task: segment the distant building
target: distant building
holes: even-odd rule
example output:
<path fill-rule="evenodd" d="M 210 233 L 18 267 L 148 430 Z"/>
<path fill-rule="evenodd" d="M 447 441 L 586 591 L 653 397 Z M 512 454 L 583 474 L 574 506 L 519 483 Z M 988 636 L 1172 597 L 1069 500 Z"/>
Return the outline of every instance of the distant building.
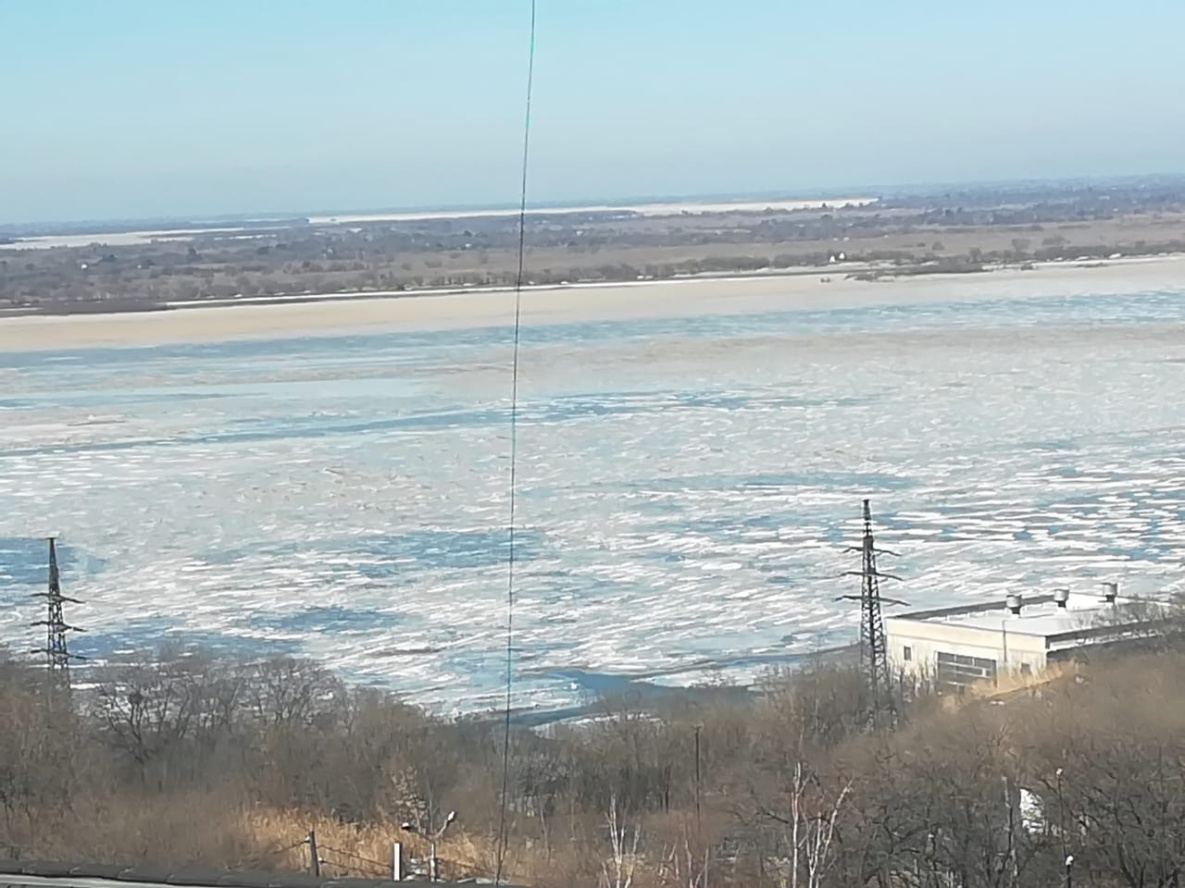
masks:
<path fill-rule="evenodd" d="M 892 668 L 908 675 L 929 676 L 946 687 L 964 687 L 981 681 L 994 682 L 1005 674 L 1034 674 L 1057 662 L 1078 659 L 1093 651 L 1137 643 L 1162 634 L 1170 624 L 1164 604 L 1119 597 L 1115 583 L 1106 583 L 1101 596 L 1071 595 L 1067 589 L 1028 599 L 1013 594 L 1004 601 L 920 611 L 884 618 Z"/>

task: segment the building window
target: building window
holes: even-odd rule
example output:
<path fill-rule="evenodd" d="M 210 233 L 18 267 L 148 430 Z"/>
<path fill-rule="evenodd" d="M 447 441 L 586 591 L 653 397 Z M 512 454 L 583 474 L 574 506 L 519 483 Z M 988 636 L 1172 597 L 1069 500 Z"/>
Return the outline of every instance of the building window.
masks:
<path fill-rule="evenodd" d="M 1030 664 L 1026 663 L 1022 663 L 1020 666 L 1020 674 L 1026 676 L 1031 675 L 1031 668 Z"/>
<path fill-rule="evenodd" d="M 912 650 L 911 646 L 903 646 L 903 659 L 906 663 L 912 661 Z"/>
<path fill-rule="evenodd" d="M 936 652 L 937 677 L 939 684 L 956 687 L 963 687 L 979 681 L 994 681 L 996 677 L 996 669 L 997 665 L 995 660 L 945 652 Z"/>

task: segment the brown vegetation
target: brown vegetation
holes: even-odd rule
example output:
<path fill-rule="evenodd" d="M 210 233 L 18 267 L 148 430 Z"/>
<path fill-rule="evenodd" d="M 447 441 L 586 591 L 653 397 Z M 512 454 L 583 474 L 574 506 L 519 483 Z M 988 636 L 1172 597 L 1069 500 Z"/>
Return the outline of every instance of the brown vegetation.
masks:
<path fill-rule="evenodd" d="M 858 717 L 859 681 L 849 667 L 822 664 L 770 680 L 748 700 L 732 695 L 648 709 L 623 700 L 605 702 L 602 717 L 540 733 L 517 729 L 512 737 L 507 870 L 517 882 L 534 885 L 747 886 L 933 885 L 995 888 L 1057 884 L 1068 854 L 1082 883 L 1142 887 L 1176 885 L 1185 863 L 1185 686 L 1174 679 L 1185 658 L 1166 654 L 1103 662 L 995 697 L 968 696 L 952 707 L 929 695 L 915 695 L 896 730 L 869 734 Z M 498 722 L 435 719 L 383 692 L 346 687 L 314 663 L 287 659 L 248 663 L 166 651 L 143 662 L 108 668 L 70 695 L 46 683 L 43 671 L 8 663 L 0 671 L 0 841 L 22 857 L 267 869 L 308 868 L 307 830 L 316 829 L 327 874 L 384 875 L 393 840 L 423 859 L 423 837 L 454 808 L 461 816 L 440 847 L 445 878 L 493 872 L 501 775 Z"/>

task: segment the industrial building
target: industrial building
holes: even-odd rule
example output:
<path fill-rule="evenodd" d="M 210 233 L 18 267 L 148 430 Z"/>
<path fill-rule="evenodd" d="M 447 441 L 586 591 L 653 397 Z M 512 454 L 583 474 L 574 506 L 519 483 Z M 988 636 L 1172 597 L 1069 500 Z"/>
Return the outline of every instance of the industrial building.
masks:
<path fill-rule="evenodd" d="M 979 682 L 994 682 L 1006 673 L 1034 674 L 1057 662 L 1081 658 L 1090 652 L 1140 642 L 1163 633 L 1169 622 L 1165 605 L 1143 599 L 1121 598 L 1116 583 L 1104 583 L 1102 594 L 1072 594 L 1066 589 L 1026 599 L 1017 593 L 1000 601 L 913 612 L 885 618 L 889 662 L 896 673 L 932 677 L 940 685 L 959 688 Z"/>

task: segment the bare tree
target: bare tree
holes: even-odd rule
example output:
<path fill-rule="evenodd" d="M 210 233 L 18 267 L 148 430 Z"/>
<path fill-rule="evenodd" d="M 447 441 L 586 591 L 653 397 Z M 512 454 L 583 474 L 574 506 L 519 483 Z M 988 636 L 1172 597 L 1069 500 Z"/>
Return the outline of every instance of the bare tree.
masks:
<path fill-rule="evenodd" d="M 166 651 L 146 662 L 110 668 L 96 687 L 97 711 L 111 742 L 139 764 L 144 765 L 187 737 L 197 713 L 199 696 L 196 691 L 191 665 L 182 654 Z"/>
<path fill-rule="evenodd" d="M 608 828 L 611 851 L 612 855 L 609 860 L 602 863 L 602 873 L 601 884 L 602 888 L 631 888 L 639 859 L 638 851 L 641 834 L 640 828 L 635 826 L 632 832 L 620 821 L 616 799 L 612 799 L 608 811 Z"/>
<path fill-rule="evenodd" d="M 331 709 L 344 690 L 342 683 L 315 661 L 283 657 L 263 661 L 255 668 L 249 692 L 250 705 L 256 719 L 264 726 L 275 728 L 307 727 L 312 724 L 315 718 Z"/>

